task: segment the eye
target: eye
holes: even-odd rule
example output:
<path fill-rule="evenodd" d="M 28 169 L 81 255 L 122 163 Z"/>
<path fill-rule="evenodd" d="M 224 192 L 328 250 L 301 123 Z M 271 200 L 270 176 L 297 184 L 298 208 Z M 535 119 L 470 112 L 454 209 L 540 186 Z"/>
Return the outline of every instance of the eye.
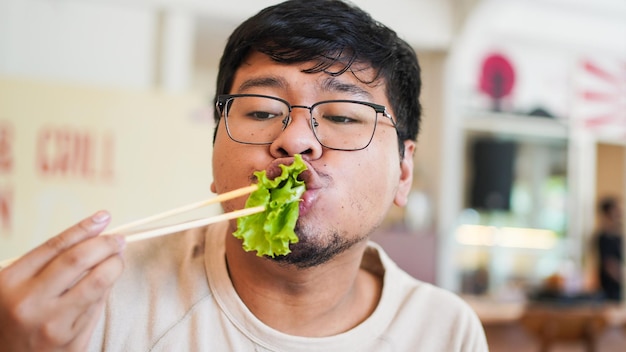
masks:
<path fill-rule="evenodd" d="M 340 126 L 363 124 L 368 124 L 371 119 L 372 112 L 370 107 L 365 105 L 352 102 L 338 101 L 326 101 L 314 107 L 313 115 L 318 117 L 321 123 L 327 123 L 331 125 Z"/>
<path fill-rule="evenodd" d="M 352 117 L 340 115 L 333 115 L 329 116 L 327 115 L 323 117 L 326 120 L 336 124 L 348 124 L 360 122 L 356 119 Z"/>
<path fill-rule="evenodd" d="M 273 119 L 277 117 L 282 116 L 282 113 L 274 113 L 266 111 L 252 111 L 248 113 L 247 112 L 246 116 L 252 119 L 259 120 L 268 120 Z"/>

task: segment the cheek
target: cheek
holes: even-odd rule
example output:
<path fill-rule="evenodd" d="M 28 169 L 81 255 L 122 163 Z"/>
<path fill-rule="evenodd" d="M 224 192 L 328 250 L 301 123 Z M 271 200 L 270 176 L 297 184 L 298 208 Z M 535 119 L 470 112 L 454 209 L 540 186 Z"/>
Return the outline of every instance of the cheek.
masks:
<path fill-rule="evenodd" d="M 263 169 L 269 162 L 267 148 L 263 146 L 250 146 L 234 142 L 227 135 L 223 125 L 220 126 L 213 149 L 212 159 L 213 177 L 213 184 L 215 191 L 219 194 L 236 189 L 247 186 L 253 183 L 253 175 L 255 171 Z M 221 204 L 225 212 L 244 208 L 248 195 L 246 195 Z"/>
<path fill-rule="evenodd" d="M 235 143 L 229 143 L 230 139 L 223 132 L 220 136 L 219 131 L 214 146 L 212 156 L 213 184 L 217 193 L 219 194 L 248 185 L 251 171 L 248 171 L 248 165 L 243 157 L 247 154 L 245 152 L 237 149 L 241 147 Z"/>
<path fill-rule="evenodd" d="M 397 188 L 399 176 L 399 165 L 394 163 L 397 158 L 386 156 L 387 150 L 382 148 L 372 148 L 371 152 L 368 147 L 368 151 L 364 151 L 363 155 L 351 171 L 341 176 L 348 193 L 346 198 L 350 200 L 351 206 L 356 207 L 356 210 L 363 213 L 379 213 L 384 214 L 390 206 L 393 201 L 394 195 Z"/>
<path fill-rule="evenodd" d="M 213 177 L 214 179 L 213 184 L 215 188 L 215 191 L 217 194 L 221 194 L 230 190 L 238 188 L 233 177 L 228 177 L 228 175 L 233 173 L 228 168 L 230 165 L 226 163 L 219 160 L 214 156 L 213 169 Z M 232 211 L 244 207 L 245 200 L 236 199 L 223 203 L 222 204 L 223 210 L 226 212 Z"/>

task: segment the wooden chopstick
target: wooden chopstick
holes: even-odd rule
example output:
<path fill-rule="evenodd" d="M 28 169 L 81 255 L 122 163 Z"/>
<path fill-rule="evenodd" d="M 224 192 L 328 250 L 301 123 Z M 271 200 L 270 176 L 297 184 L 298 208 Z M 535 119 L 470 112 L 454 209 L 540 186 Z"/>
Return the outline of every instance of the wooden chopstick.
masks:
<path fill-rule="evenodd" d="M 127 242 L 133 242 L 177 232 L 218 222 L 245 216 L 261 212 L 266 209 L 262 206 L 242 209 L 205 218 L 152 229 L 133 233 L 123 234 L 129 229 L 175 215 L 212 204 L 236 198 L 254 191 L 259 187 L 256 185 L 251 185 L 227 192 L 211 198 L 183 206 L 150 216 L 133 221 L 110 230 L 103 233 L 100 235 L 109 235 L 120 234 L 125 236 Z M 20 257 L 16 257 L 0 261 L 0 269 L 9 266 Z"/>
<path fill-rule="evenodd" d="M 179 214 L 195 209 L 241 196 L 255 191 L 258 187 L 257 185 L 252 185 L 226 192 L 212 198 L 193 203 L 140 219 L 131 222 L 117 227 L 106 232 L 109 234 L 123 232 L 134 227 L 159 220 L 167 217 Z"/>
<path fill-rule="evenodd" d="M 258 206 L 256 207 L 246 208 L 201 219 L 190 221 L 168 226 L 155 228 L 150 230 L 133 233 L 125 236 L 126 242 L 133 242 L 148 239 L 189 229 L 199 227 L 218 222 L 245 216 L 261 212 L 265 210 L 265 206 Z M 105 233 L 102 235 L 110 235 L 114 233 Z"/>

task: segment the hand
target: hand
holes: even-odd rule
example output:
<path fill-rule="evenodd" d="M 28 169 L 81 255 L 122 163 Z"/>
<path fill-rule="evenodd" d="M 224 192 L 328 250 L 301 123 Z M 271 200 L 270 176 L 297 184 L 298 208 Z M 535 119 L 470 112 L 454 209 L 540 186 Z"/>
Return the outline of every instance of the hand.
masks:
<path fill-rule="evenodd" d="M 122 236 L 97 236 L 109 223 L 110 215 L 102 210 L 87 218 L 36 248 L 9 266 L 0 271 L 0 351 L 84 351 L 87 347 L 92 333 L 102 312 L 105 301 L 113 284 L 123 270 L 123 262 L 121 255 L 125 242 Z"/>

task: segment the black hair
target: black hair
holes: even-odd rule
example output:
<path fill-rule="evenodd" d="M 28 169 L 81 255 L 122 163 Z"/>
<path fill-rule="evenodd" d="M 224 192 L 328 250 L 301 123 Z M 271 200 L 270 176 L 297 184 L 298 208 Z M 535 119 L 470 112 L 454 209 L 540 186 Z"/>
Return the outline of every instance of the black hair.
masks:
<path fill-rule="evenodd" d="M 230 93 L 235 72 L 250 53 L 256 51 L 267 55 L 277 62 L 289 64 L 293 63 L 312 62 L 313 66 L 302 72 L 313 73 L 324 72 L 330 75 L 339 75 L 350 70 L 354 63 L 368 64 L 376 73 L 375 78 L 366 84 L 386 83 L 386 94 L 394 113 L 398 131 L 400 155 L 404 155 L 404 140 L 417 140 L 421 116 L 421 108 L 419 97 L 421 88 L 420 67 L 414 50 L 392 30 L 376 21 L 366 12 L 355 6 L 341 0 L 290 0 L 267 8 L 242 23 L 229 37 L 220 62 L 216 91 L 217 95 Z M 215 119 L 218 123 L 221 115 L 215 110 Z M 340 70 L 330 71 L 335 64 L 339 64 Z"/>
<path fill-rule="evenodd" d="M 601 214 L 606 215 L 610 215 L 610 214 L 613 210 L 614 209 L 618 207 L 618 199 L 615 197 L 609 197 L 611 196 L 603 198 L 599 203 L 598 208 L 598 209 Z"/>

